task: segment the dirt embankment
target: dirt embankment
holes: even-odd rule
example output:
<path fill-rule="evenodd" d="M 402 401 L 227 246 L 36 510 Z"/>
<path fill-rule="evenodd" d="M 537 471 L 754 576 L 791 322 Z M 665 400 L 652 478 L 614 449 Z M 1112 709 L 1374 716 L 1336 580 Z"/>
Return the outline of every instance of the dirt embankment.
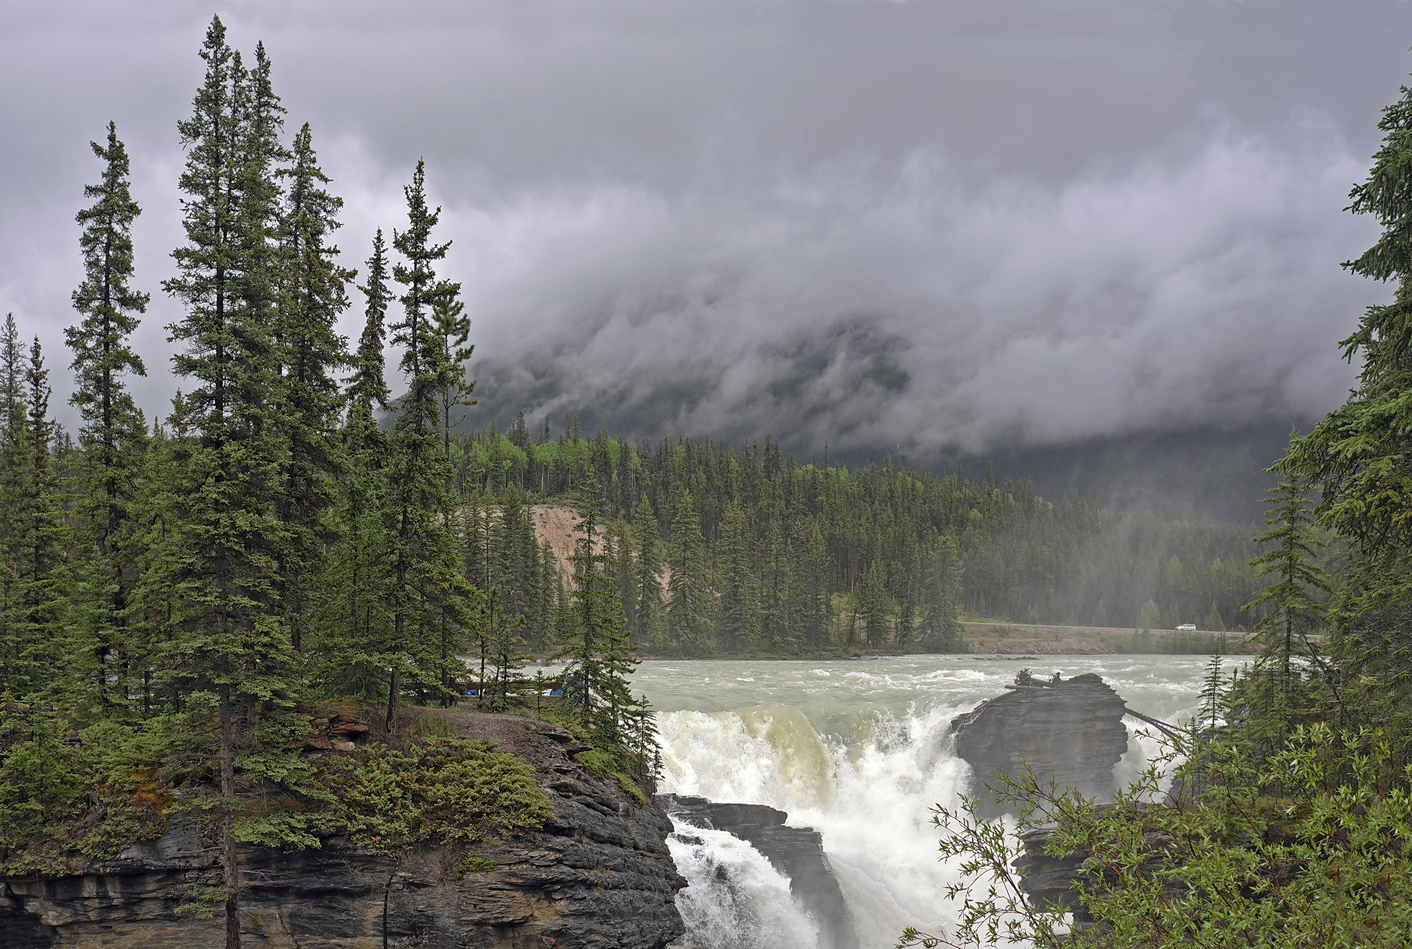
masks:
<path fill-rule="evenodd" d="M 552 504 L 535 504 L 530 506 L 530 518 L 538 542 L 542 544 L 547 542 L 556 560 L 556 565 L 562 579 L 567 585 L 572 575 L 572 557 L 576 545 L 582 537 L 582 533 L 578 528 L 580 518 L 577 510 L 569 506 Z M 601 526 L 593 546 L 596 553 L 604 552 L 605 534 Z M 659 577 L 659 583 L 665 593 L 669 574 L 665 567 Z"/>
<path fill-rule="evenodd" d="M 566 505 L 536 504 L 530 506 L 530 518 L 538 542 L 542 544 L 547 542 L 555 558 L 557 567 L 562 578 L 567 582 L 572 573 L 571 559 L 575 546 L 582 537 L 582 533 L 578 530 L 579 516 L 575 509 Z M 604 542 L 600 528 L 599 537 L 595 538 L 595 552 L 602 552 Z"/>

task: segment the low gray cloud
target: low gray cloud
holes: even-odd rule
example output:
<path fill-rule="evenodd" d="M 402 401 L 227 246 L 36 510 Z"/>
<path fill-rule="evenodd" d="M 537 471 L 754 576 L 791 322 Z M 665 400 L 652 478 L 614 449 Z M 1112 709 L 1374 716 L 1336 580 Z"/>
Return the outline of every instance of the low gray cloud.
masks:
<path fill-rule="evenodd" d="M 1338 264 L 1371 238 L 1367 224 L 1339 214 L 1345 188 L 1361 169 L 1338 135 L 1327 124 L 1305 120 L 1282 131 L 1282 141 L 1223 127 L 1204 143 L 1127 169 L 1054 184 L 1020 176 L 970 187 L 936 157 L 920 152 L 889 171 L 867 166 L 833 168 L 746 203 L 701 198 L 673 203 L 650 193 L 506 209 L 499 219 L 516 234 L 517 278 L 476 284 L 474 310 L 485 315 L 486 356 L 476 364 L 489 414 L 578 414 L 641 434 L 697 432 L 739 439 L 769 431 L 800 448 L 897 446 L 923 453 L 950 448 L 972 453 L 1120 435 L 1315 417 L 1338 402 L 1352 379 L 1333 347 L 1377 289 L 1341 275 Z M 493 243 L 499 231 L 463 230 Z"/>
<path fill-rule="evenodd" d="M 402 186 L 421 155 L 453 249 L 444 273 L 462 281 L 475 324 L 481 419 L 577 415 L 617 432 L 758 439 L 769 433 L 799 451 L 901 449 L 913 456 L 1034 450 L 1170 432 L 1239 431 L 1316 417 L 1339 402 L 1354 376 L 1333 345 L 1386 289 L 1346 276 L 1337 265 L 1376 238 L 1376 227 L 1341 212 L 1377 141 L 1376 117 L 1407 70 L 1412 8 L 1385 0 L 1071 0 L 846 0 L 487 0 L 478 3 L 236 2 L 220 12 L 240 48 L 265 40 L 293 127 L 309 119 L 325 166 L 347 203 L 340 240 L 349 263 L 361 263 L 374 228 L 399 225 Z M 0 12 L 0 207 L 0 306 L 44 339 L 63 396 L 62 331 L 79 268 L 73 215 L 97 169 L 85 146 L 114 117 L 134 159 L 139 283 L 155 295 L 139 341 L 154 376 L 137 388 L 155 413 L 180 382 L 164 374 L 165 326 L 181 313 L 158 289 L 181 237 L 176 179 L 182 158 L 174 127 L 201 76 L 198 48 L 210 8 L 175 1 L 11 6 Z M 358 314 L 347 314 L 341 327 L 356 337 Z"/>

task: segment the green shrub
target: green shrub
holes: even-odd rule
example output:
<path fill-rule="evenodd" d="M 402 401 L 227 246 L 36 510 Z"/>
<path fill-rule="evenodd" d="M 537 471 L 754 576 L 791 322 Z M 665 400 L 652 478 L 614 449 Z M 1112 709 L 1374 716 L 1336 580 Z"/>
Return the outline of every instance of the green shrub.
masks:
<path fill-rule="evenodd" d="M 110 857 L 134 842 L 159 835 L 166 826 L 162 814 L 169 801 L 166 779 L 158 767 L 163 738 L 161 724 L 153 721 L 143 732 L 115 722 L 100 722 L 73 733 L 65 719 L 54 712 L 13 706 L 0 712 L 0 872 L 11 875 L 64 872 L 68 856 Z"/>
<path fill-rule="evenodd" d="M 530 767 L 488 741 L 468 741 L 456 737 L 425 739 L 404 751 L 373 744 L 352 755 L 325 758 L 326 777 L 338 801 L 335 806 L 339 823 L 358 844 L 378 853 L 398 854 L 417 844 L 453 845 L 475 843 L 492 836 L 509 837 L 554 821 L 550 800 L 536 784 Z"/>
<path fill-rule="evenodd" d="M 1039 785 L 1031 773 L 1006 783 L 1008 796 L 1020 807 L 1019 828 L 1053 825 L 1045 850 L 1053 857 L 1085 856 L 1077 881 L 1090 924 L 1076 928 L 1062 908 L 1034 905 L 1022 891 L 1014 861 L 1020 852 L 1011 827 L 978 819 L 969 800 L 958 810 L 938 809 L 934 821 L 942 830 L 941 855 L 957 860 L 963 879 L 945 894 L 961 903 L 958 924 L 950 933 L 927 935 L 908 929 L 899 945 L 987 947 L 1006 940 L 1038 949 L 1253 946 L 1283 949 L 1323 949 L 1330 946 L 1404 948 L 1412 925 L 1412 770 L 1387 767 L 1395 741 L 1376 731 L 1336 732 L 1320 724 L 1296 729 L 1282 749 L 1258 763 L 1240 746 L 1204 739 L 1180 746 L 1189 787 L 1202 789 L 1195 802 L 1177 806 L 1150 803 L 1159 788 L 1155 768 L 1105 809 L 1073 792 Z"/>

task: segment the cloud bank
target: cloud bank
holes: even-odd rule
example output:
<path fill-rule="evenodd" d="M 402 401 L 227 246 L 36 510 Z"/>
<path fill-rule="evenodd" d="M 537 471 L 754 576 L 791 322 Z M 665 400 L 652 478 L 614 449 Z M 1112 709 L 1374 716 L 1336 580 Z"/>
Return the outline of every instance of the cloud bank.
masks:
<path fill-rule="evenodd" d="M 453 248 L 444 274 L 463 281 L 477 346 L 478 420 L 581 416 L 586 426 L 637 436 L 688 434 L 743 442 L 770 434 L 798 452 L 900 450 L 914 458 L 1052 449 L 1114 439 L 1286 427 L 1337 405 L 1355 375 L 1335 350 L 1364 307 L 1387 293 L 1338 270 L 1377 236 L 1375 226 L 1341 212 L 1377 141 L 1375 119 L 1407 69 L 1412 5 L 1373 0 L 1071 0 L 679 0 L 417 2 L 393 8 L 366 0 L 255 1 L 220 10 L 239 49 L 266 42 L 293 130 L 309 119 L 324 164 L 347 203 L 340 239 L 348 264 L 361 264 L 374 229 L 400 225 L 402 187 L 420 155 Z M 0 306 L 46 343 L 60 406 L 67 389 L 62 334 L 79 268 L 73 215 L 97 170 L 85 146 L 114 117 L 133 157 L 135 195 L 146 209 L 136 228 L 138 284 L 155 295 L 138 342 L 154 375 L 135 387 L 154 416 L 181 382 L 165 374 L 165 327 L 182 314 L 158 289 L 180 240 L 176 120 L 187 113 L 202 67 L 195 53 L 212 10 L 191 1 L 12 5 L 0 13 L 0 207 Z M 356 338 L 360 316 L 350 311 L 340 328 Z"/>
<path fill-rule="evenodd" d="M 1338 264 L 1370 237 L 1366 223 L 1339 215 L 1340 201 L 1361 167 L 1327 125 L 1309 120 L 1274 141 L 1226 127 L 1203 143 L 1125 169 L 1052 183 L 1019 176 L 969 186 L 937 155 L 920 151 L 892 168 L 843 163 L 764 193 L 723 200 L 719 194 L 670 199 L 645 191 L 565 195 L 456 219 L 464 254 L 497 261 L 474 286 L 473 310 L 484 315 L 484 357 L 474 364 L 490 414 L 581 415 L 638 434 L 705 433 L 740 440 L 769 430 L 801 448 L 901 446 L 912 454 L 952 448 L 969 453 L 1201 427 L 1236 428 L 1265 420 L 1316 417 L 1340 400 L 1352 378 L 1331 344 L 1349 329 L 1370 289 L 1341 275 Z"/>

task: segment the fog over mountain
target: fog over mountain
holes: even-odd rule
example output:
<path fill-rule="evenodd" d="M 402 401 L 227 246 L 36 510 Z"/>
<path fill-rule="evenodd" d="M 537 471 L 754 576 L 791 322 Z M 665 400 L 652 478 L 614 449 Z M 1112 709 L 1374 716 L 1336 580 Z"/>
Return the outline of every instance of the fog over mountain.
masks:
<path fill-rule="evenodd" d="M 361 264 L 374 229 L 401 225 L 402 187 L 420 155 L 452 249 L 442 273 L 462 282 L 473 324 L 480 403 L 470 421 L 581 417 L 584 427 L 638 437 L 684 434 L 740 443 L 771 435 L 802 457 L 878 458 L 887 450 L 916 464 L 1030 470 L 1050 493 L 1074 488 L 1121 503 L 1238 517 L 1291 424 L 1305 426 L 1342 400 L 1357 371 L 1336 350 L 1364 307 L 1388 292 L 1338 268 L 1374 240 L 1377 225 L 1342 212 L 1378 141 L 1376 119 L 1412 66 L 1412 5 L 1386 0 L 910 0 L 513 0 L 461 3 L 235 2 L 217 8 L 239 49 L 265 41 L 292 132 L 308 120 L 323 164 L 347 203 L 339 241 L 349 264 Z M 60 409 L 69 389 L 62 335 L 80 268 L 74 214 L 99 167 L 86 148 L 112 117 L 133 158 L 139 285 L 154 296 L 139 342 L 152 376 L 137 387 L 150 413 L 159 413 L 179 383 L 167 373 L 165 330 L 179 310 L 159 289 L 181 237 L 176 179 L 183 158 L 176 132 L 203 69 L 196 55 L 211 7 L 176 1 L 8 5 L 0 14 L 0 305 L 46 345 Z M 361 298 L 341 326 L 357 336 Z"/>

